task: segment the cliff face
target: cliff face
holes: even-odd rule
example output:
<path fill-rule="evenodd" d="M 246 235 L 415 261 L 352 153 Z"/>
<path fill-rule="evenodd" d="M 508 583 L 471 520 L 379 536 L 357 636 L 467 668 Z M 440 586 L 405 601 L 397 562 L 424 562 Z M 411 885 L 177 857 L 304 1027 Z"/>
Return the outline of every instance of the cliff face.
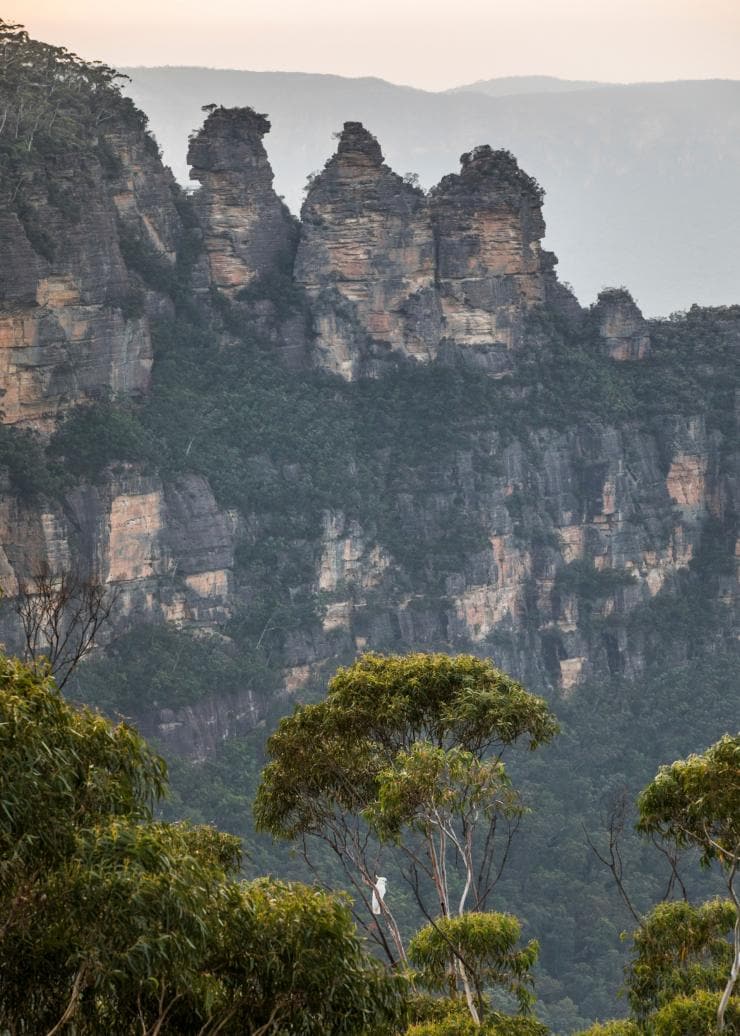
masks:
<path fill-rule="evenodd" d="M 159 376 L 177 402 L 176 416 L 163 428 L 158 397 L 139 406 L 162 437 L 161 471 L 113 451 L 101 474 L 46 497 L 23 498 L 7 479 L 0 489 L 0 580 L 7 595 L 1 634 L 10 645 L 18 644 L 10 597 L 41 566 L 77 569 L 121 591 L 112 637 L 148 622 L 190 628 L 250 660 L 242 685 L 220 690 L 217 679 L 197 702 L 156 707 L 143 689 L 136 719 L 174 749 L 203 757 L 225 737 L 254 727 L 274 695 L 293 696 L 357 650 L 470 649 L 485 653 L 541 691 L 567 695 L 588 678 L 639 677 L 657 646 L 644 611 L 670 597 L 707 552 L 724 552 L 722 572 L 706 593 L 736 622 L 737 577 L 728 543 L 738 499 L 737 456 L 724 368 L 740 344 L 740 317 L 733 311 L 648 327 L 626 290 L 607 290 L 586 314 L 556 279 L 553 256 L 543 250 L 542 193 L 508 153 L 478 147 L 427 196 L 385 166 L 378 142 L 358 123 L 346 123 L 335 155 L 309 188 L 299 229 L 275 193 L 262 139 L 270 123 L 250 110 L 216 109 L 190 144 L 202 253 L 191 265 L 195 314 L 183 308 L 170 278 L 186 231 L 182 200 L 142 129 L 122 122 L 109 129 L 96 162 L 60 157 L 53 169 L 38 165 L 0 217 L 6 263 L 0 282 L 0 353 L 5 421 L 50 434 L 62 413 L 109 390 L 126 400 L 149 389 L 154 321 L 169 331 Z M 239 397 L 234 355 L 245 356 L 250 403 Z M 681 349 L 681 378 L 698 386 L 692 399 L 676 387 L 674 349 Z M 552 404 L 549 381 L 570 380 L 568 404 Z M 302 387 L 307 377 L 326 405 L 317 413 Z M 293 373 L 272 364 L 292 344 Z M 671 641 L 666 661 L 679 663 L 687 646 Z M 367 375 L 383 375 L 381 395 L 368 393 Z M 231 430 L 251 407 L 258 417 Z M 585 402 L 599 388 L 596 410 Z"/>
<path fill-rule="evenodd" d="M 506 353 L 524 346 L 524 316 L 531 307 L 544 304 L 555 285 L 555 257 L 539 247 L 546 228 L 541 212 L 543 191 L 518 166 L 512 155 L 483 146 L 461 157 L 461 173 L 445 177 L 432 192 L 432 204 L 437 242 L 437 276 L 445 325 L 444 336 L 453 345 L 486 358 L 495 373 L 511 367 L 511 359 Z"/>
<path fill-rule="evenodd" d="M 238 109 L 215 108 L 208 116 L 201 130 L 191 138 L 188 154 L 191 178 L 202 185 L 194 198 L 203 229 L 210 283 L 231 299 L 261 274 L 269 274 L 274 267 L 290 269 L 295 248 L 295 224 L 287 208 L 273 191 L 273 174 L 261 139 L 271 129 L 268 119 L 248 108 Z"/>
<path fill-rule="evenodd" d="M 117 591 L 115 633 L 121 633 L 140 622 L 164 622 L 208 628 L 225 623 L 233 607 L 232 567 L 236 528 L 236 516 L 220 510 L 206 481 L 192 475 L 165 484 L 159 476 L 143 475 L 132 468 L 109 476 L 103 484 L 72 489 L 61 502 L 47 506 L 28 506 L 6 490 L 0 498 L 0 579 L 8 598 L 17 593 L 19 580 L 30 585 L 45 565 L 53 572 L 74 570 Z M 2 631 L 4 641 L 19 650 L 22 646 L 9 601 L 5 607 Z"/>
<path fill-rule="evenodd" d="M 328 515 L 323 530 L 319 585 L 328 597 L 322 628 L 343 641 L 334 647 L 341 655 L 369 649 L 471 649 L 492 655 L 500 665 L 534 685 L 567 694 L 587 677 L 640 677 L 651 658 L 650 624 L 639 618 L 651 603 L 677 592 L 681 576 L 708 546 L 707 523 L 724 523 L 737 508 L 737 481 L 723 454 L 722 438 L 707 431 L 703 417 L 666 419 L 656 436 L 635 425 L 544 433 L 505 446 L 495 435 L 456 455 L 445 476 L 412 500 L 400 495 L 395 503 L 404 539 L 429 557 L 462 503 L 467 521 L 481 527 L 485 538 L 479 548 L 467 552 L 436 587 L 400 553 L 395 555 L 376 540 L 377 528 L 353 523 L 340 514 Z M 716 594 L 737 616 L 738 571 L 730 564 Z M 500 473 L 491 476 L 475 461 L 489 452 L 500 458 Z M 663 658 L 667 668 L 686 660 L 687 643 Z M 297 652 L 294 664 L 316 660 Z"/>
<path fill-rule="evenodd" d="M 174 203 L 175 185 L 170 173 L 162 167 L 154 146 L 141 129 L 114 122 L 100 139 L 98 155 L 58 154 L 53 164 L 30 164 L 26 172 L 0 188 L 0 245 L 4 258 L 0 292 L 0 375 L 4 391 L 2 406 L 5 421 L 51 432 L 59 415 L 75 405 L 109 392 L 122 397 L 143 393 L 149 384 L 152 356 L 149 313 L 168 303 L 150 292 L 126 263 L 124 238 L 140 240 L 166 264 L 173 264 L 180 222 Z"/>

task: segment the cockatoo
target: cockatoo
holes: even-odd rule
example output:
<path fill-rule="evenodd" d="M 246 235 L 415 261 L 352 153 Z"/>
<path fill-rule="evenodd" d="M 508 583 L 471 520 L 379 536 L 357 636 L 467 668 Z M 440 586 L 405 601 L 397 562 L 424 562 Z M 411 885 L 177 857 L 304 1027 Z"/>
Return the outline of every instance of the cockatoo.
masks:
<path fill-rule="evenodd" d="M 381 915 L 381 904 L 385 897 L 387 886 L 387 879 L 379 875 L 376 880 L 372 895 L 371 907 L 374 915 Z"/>

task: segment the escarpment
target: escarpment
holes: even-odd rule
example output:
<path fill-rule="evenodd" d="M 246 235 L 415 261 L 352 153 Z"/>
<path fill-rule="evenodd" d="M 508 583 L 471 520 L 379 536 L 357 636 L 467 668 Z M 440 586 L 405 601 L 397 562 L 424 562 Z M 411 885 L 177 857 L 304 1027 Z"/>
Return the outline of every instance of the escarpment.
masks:
<path fill-rule="evenodd" d="M 0 226 L 7 258 L 0 279 L 0 353 L 4 422 L 43 433 L 38 456 L 72 465 L 77 474 L 29 491 L 6 449 L 29 447 L 21 433 L 0 448 L 7 475 L 0 491 L 0 580 L 5 591 L 2 636 L 19 646 L 11 599 L 39 565 L 85 572 L 121 594 L 107 642 L 149 626 L 191 630 L 207 659 L 222 652 L 245 661 L 236 678 L 209 677 L 198 700 L 154 699 L 146 689 L 126 707 L 163 742 L 202 758 L 225 737 L 252 728 L 277 697 L 294 695 L 358 651 L 436 648 L 484 653 L 540 691 L 567 695 L 588 679 L 639 679 L 660 651 L 667 665 L 682 665 L 697 648 L 668 629 L 664 617 L 690 584 L 717 621 L 717 640 L 729 644 L 737 631 L 737 418 L 732 390 L 740 333 L 738 310 L 691 311 L 680 319 L 647 323 L 626 289 L 609 289 L 586 311 L 556 279 L 554 255 L 544 250 L 543 192 L 508 152 L 480 146 L 462 157 L 461 168 L 427 194 L 386 166 L 379 143 L 359 122 L 345 122 L 335 153 L 309 186 L 299 224 L 277 196 L 263 140 L 270 122 L 250 109 L 213 109 L 191 141 L 189 157 L 198 188 L 190 201 L 177 190 L 139 121 L 117 120 L 84 163 L 73 155 L 31 165 L 21 186 L 6 177 Z M 103 447 L 73 418 L 102 396 L 114 428 Z M 74 434 L 53 438 L 62 418 L 71 414 Z M 104 454 L 94 470 L 79 459 L 99 449 Z"/>
<path fill-rule="evenodd" d="M 174 199 L 176 188 L 170 172 L 162 167 L 153 141 L 140 125 L 115 116 L 97 139 L 94 151 L 57 153 L 52 161 L 30 158 L 22 172 L 7 176 L 0 186 L 0 248 L 3 254 L 3 272 L 0 281 L 0 379 L 3 387 L 2 408 L 4 421 L 50 432 L 61 414 L 78 404 L 110 393 L 121 398 L 146 392 L 152 367 L 151 315 L 168 306 L 167 300 L 144 282 L 135 268 L 137 256 L 144 250 L 166 269 L 172 267 L 181 226 Z"/>

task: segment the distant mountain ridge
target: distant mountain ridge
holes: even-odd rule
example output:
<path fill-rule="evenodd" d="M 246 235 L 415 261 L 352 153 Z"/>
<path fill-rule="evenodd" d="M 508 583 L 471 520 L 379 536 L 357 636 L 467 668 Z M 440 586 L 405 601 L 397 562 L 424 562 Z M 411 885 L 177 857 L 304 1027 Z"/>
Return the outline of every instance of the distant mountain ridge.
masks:
<path fill-rule="evenodd" d="M 695 303 L 710 305 L 731 303 L 737 296 L 740 261 L 740 81 L 709 81 L 599 86 L 562 92 L 528 93 L 497 97 L 471 92 L 431 93 L 374 79 L 348 79 L 337 76 L 172 67 L 130 69 L 129 95 L 147 113 L 165 159 L 181 182 L 187 184 L 187 136 L 203 122 L 202 106 L 213 101 L 228 106 L 248 105 L 269 115 L 272 127 L 266 142 L 278 189 L 294 212 L 299 211 L 307 175 L 320 169 L 333 151 L 332 135 L 348 120 L 362 121 L 383 142 L 387 163 L 399 173 L 416 172 L 427 189 L 458 163 L 459 155 L 482 143 L 510 150 L 547 191 L 547 246 L 560 257 L 560 277 L 572 284 L 582 303 L 590 304 L 603 286 L 629 285 L 646 316 L 663 315 Z"/>
<path fill-rule="evenodd" d="M 457 86 L 444 91 L 451 94 L 475 92 L 495 97 L 542 93 L 563 93 L 603 87 L 606 88 L 620 84 L 588 80 L 569 80 L 547 75 L 518 75 L 491 78 Z"/>

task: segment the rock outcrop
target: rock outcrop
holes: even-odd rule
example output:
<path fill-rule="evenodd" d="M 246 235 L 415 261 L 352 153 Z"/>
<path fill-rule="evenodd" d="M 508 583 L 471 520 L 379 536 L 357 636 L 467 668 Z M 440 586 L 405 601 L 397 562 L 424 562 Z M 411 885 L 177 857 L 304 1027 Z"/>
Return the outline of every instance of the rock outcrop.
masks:
<path fill-rule="evenodd" d="M 555 257 L 539 247 L 546 228 L 541 213 L 542 191 L 508 152 L 482 147 L 462 156 L 460 173 L 445 177 L 429 196 L 385 166 L 378 141 L 360 124 L 347 122 L 340 136 L 337 151 L 311 185 L 303 207 L 295 276 L 311 300 L 317 364 L 349 378 L 376 371 L 391 354 L 426 363 L 440 356 L 472 362 L 495 375 L 512 369 L 512 352 L 524 346 L 526 313 L 534 307 L 556 299 L 578 306 L 565 290 L 558 287 L 554 273 Z"/>
<path fill-rule="evenodd" d="M 144 475 L 133 469 L 111 474 L 102 484 L 72 489 L 60 505 L 28 506 L 6 490 L 0 496 L 0 582 L 8 599 L 17 592 L 19 581 L 30 585 L 44 567 L 53 572 L 75 569 L 83 576 L 118 589 L 115 633 L 123 632 L 139 622 L 166 622 L 210 629 L 227 621 L 233 608 L 232 570 L 237 518 L 220 510 L 205 479 L 188 475 L 174 482 L 165 482 L 158 476 Z M 5 642 L 18 647 L 18 634 L 11 611 L 7 609 L 1 631 Z"/>
<path fill-rule="evenodd" d="M 24 424 L 44 432 L 52 430 L 59 415 L 76 404 L 110 393 L 121 398 L 143 392 L 148 388 L 152 359 L 149 312 L 156 312 L 163 302 L 127 264 L 127 245 L 142 244 L 164 264 L 173 264 L 180 223 L 173 199 L 177 188 L 170 173 L 161 164 L 154 143 L 140 127 L 114 123 L 100 139 L 97 155 L 59 154 L 52 167 L 32 165 L 20 182 L 0 185 L 0 249 L 4 258 L 0 292 L 0 382 L 3 388 L 2 409 L 6 423 Z"/>
<path fill-rule="evenodd" d="M 273 175 L 262 140 L 270 128 L 269 119 L 248 108 L 218 108 L 211 111 L 200 130 L 191 139 L 187 158 L 191 167 L 190 178 L 202 184 L 195 196 L 195 204 L 200 217 L 211 285 L 232 299 L 260 275 L 269 275 L 275 268 L 290 271 L 295 249 L 295 223 L 288 210 L 273 188 Z"/>
<path fill-rule="evenodd" d="M 461 157 L 461 173 L 446 176 L 430 194 L 437 245 L 437 279 L 444 321 L 445 341 L 460 350 L 478 353 L 493 372 L 511 368 L 511 352 L 525 345 L 525 315 L 532 307 L 544 304 L 555 286 L 555 255 L 542 250 L 540 242 L 546 232 L 542 211 L 543 192 L 534 180 L 519 168 L 516 160 L 510 153 L 481 146 Z"/>
<path fill-rule="evenodd" d="M 441 313 L 435 287 L 435 246 L 430 209 L 422 191 L 404 180 L 385 165 L 379 143 L 360 123 L 345 122 L 336 153 L 310 186 L 301 214 L 301 232 L 294 277 L 307 291 L 314 322 L 316 359 L 319 365 L 350 379 L 375 368 L 390 352 L 427 362 L 436 356 L 441 335 Z"/>
<path fill-rule="evenodd" d="M 611 358 L 619 361 L 632 360 L 643 360 L 648 356 L 650 348 L 650 337 L 647 324 L 639 308 L 634 301 L 629 291 L 623 288 L 603 289 L 591 310 L 590 317 L 594 324 L 605 353 Z"/>

